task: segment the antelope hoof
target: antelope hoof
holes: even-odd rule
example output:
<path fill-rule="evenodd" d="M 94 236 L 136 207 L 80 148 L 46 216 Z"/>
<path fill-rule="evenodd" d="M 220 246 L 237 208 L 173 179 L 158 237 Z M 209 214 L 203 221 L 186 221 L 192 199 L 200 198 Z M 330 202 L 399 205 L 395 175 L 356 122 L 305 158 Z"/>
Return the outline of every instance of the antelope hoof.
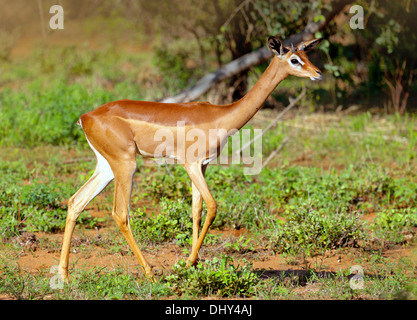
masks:
<path fill-rule="evenodd" d="M 187 268 L 193 266 L 197 265 L 197 259 L 192 259 L 191 257 L 189 258 L 188 258 L 186 262 L 186 266 Z"/>
<path fill-rule="evenodd" d="M 157 279 L 155 275 L 152 271 L 148 272 L 145 272 L 145 275 L 146 279 L 147 279 L 153 283 L 157 282 Z"/>
<path fill-rule="evenodd" d="M 58 273 L 61 277 L 62 281 L 67 284 L 69 283 L 68 269 L 60 266 L 58 268 Z"/>
<path fill-rule="evenodd" d="M 157 280 L 153 271 L 151 267 L 149 265 L 142 268 L 144 268 L 143 272 L 144 271 L 145 278 L 146 278 L 152 282 L 154 283 Z"/>

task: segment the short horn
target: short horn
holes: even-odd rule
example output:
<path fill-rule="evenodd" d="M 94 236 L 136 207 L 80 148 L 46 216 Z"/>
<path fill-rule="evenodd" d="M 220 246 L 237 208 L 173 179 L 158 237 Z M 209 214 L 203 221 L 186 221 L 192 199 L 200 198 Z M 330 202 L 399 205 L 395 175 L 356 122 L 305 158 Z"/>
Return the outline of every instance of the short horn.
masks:
<path fill-rule="evenodd" d="M 296 51 L 293 45 L 293 43 L 291 43 L 291 50 L 293 54 L 295 51 Z"/>
<path fill-rule="evenodd" d="M 284 50 L 282 44 L 280 47 L 280 56 L 283 56 L 284 54 Z"/>

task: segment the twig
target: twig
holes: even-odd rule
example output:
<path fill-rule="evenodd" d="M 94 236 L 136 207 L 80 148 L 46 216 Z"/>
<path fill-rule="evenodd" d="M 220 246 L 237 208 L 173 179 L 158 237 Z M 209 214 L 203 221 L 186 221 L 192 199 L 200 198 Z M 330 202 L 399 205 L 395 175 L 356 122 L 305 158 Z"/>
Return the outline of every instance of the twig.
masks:
<path fill-rule="evenodd" d="M 304 87 L 302 91 L 295 100 L 290 99 L 290 103 L 273 121 L 264 129 L 256 136 L 251 140 L 249 142 L 242 146 L 242 148 L 237 151 L 236 152 L 237 155 L 241 154 L 242 151 L 248 147 L 255 141 L 262 137 L 263 133 L 264 134 L 270 129 L 275 126 L 280 119 L 295 105 L 296 105 L 299 100 L 304 96 L 306 92 L 305 88 Z"/>
<path fill-rule="evenodd" d="M 229 17 L 221 27 L 220 29 L 225 28 L 231 21 L 235 16 L 244 6 L 250 2 L 252 1 L 250 0 L 246 0 L 243 2 L 238 6 L 235 9 Z"/>
<path fill-rule="evenodd" d="M 67 160 L 63 161 L 63 164 L 69 164 L 77 162 L 92 161 L 95 159 L 91 157 L 83 157 L 85 158 L 80 158 Z"/>
<path fill-rule="evenodd" d="M 264 13 L 256 4 L 257 4 L 256 1 L 251 1 L 254 7 L 258 12 L 261 17 L 264 21 L 264 22 L 267 27 L 267 29 L 268 33 L 272 33 L 272 29 L 271 25 L 268 21 L 268 19 L 266 15 Z"/>
<path fill-rule="evenodd" d="M 369 147 L 369 144 L 366 144 L 366 147 L 368 155 L 372 163 L 373 165 L 374 163 Z"/>
<path fill-rule="evenodd" d="M 289 140 L 289 137 L 286 137 L 283 141 L 279 147 L 272 152 L 270 154 L 266 160 L 264 161 L 263 166 L 264 167 L 282 150 L 285 145 Z"/>
<path fill-rule="evenodd" d="M 376 138 L 380 137 L 385 140 L 390 140 L 401 143 L 406 144 L 410 143 L 409 142 L 409 140 L 405 137 L 394 135 L 388 136 L 390 135 L 381 135 L 377 133 L 372 133 L 362 132 L 364 133 L 358 132 L 349 132 L 348 134 L 352 136 L 364 137 L 371 137 Z"/>
<path fill-rule="evenodd" d="M 168 163 L 167 165 L 166 161 L 164 161 L 164 165 L 168 173 L 172 178 L 173 176 L 173 175 L 169 167 L 168 168 Z"/>
<path fill-rule="evenodd" d="M 40 17 L 41 25 L 41 29 L 42 35 L 44 39 L 46 38 L 46 34 L 44 24 L 44 14 L 43 10 L 42 1 L 40 0 L 38 0 L 38 6 Z"/>

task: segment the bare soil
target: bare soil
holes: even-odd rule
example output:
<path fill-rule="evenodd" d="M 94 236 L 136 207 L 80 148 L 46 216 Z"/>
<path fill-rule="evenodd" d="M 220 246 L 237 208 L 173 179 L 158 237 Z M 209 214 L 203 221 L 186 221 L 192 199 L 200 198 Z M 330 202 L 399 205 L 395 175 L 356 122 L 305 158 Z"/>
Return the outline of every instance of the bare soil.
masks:
<path fill-rule="evenodd" d="M 330 277 L 341 270 L 349 270 L 353 265 L 358 264 L 358 249 L 346 248 L 327 251 L 323 254 L 308 258 L 301 257 L 297 258 L 284 256 L 262 248 L 256 248 L 253 252 L 242 254 L 235 254 L 236 259 L 244 258 L 252 262 L 255 269 L 263 271 L 262 277 L 277 277 L 283 274 L 287 275 L 302 276 L 312 267 L 322 277 Z M 124 267 L 129 272 L 136 274 L 140 268 L 138 263 L 126 244 L 114 252 L 110 250 L 108 240 L 114 237 L 114 233 L 121 235 L 115 224 L 110 222 L 110 226 L 104 226 L 98 230 L 76 229 L 73 237 L 70 258 L 70 275 L 73 268 L 81 268 L 85 269 L 97 267 L 107 269 Z M 42 272 L 50 273 L 51 267 L 59 264 L 60 248 L 63 237 L 63 233 L 52 234 L 48 233 L 36 233 L 32 234 L 24 234 L 14 240 L 22 246 L 22 250 L 18 253 L 17 262 L 23 270 L 35 274 Z M 146 248 L 142 248 L 147 259 L 153 267 L 157 274 L 168 272 L 176 262 L 187 257 L 183 252 L 183 248 L 175 244 L 163 244 L 156 247 L 151 246 Z M 382 249 L 382 255 L 393 261 L 397 261 L 401 258 L 407 258 L 416 259 L 416 253 L 409 247 L 402 246 L 388 249 Z M 245 235 L 246 229 L 238 230 L 213 230 L 209 233 L 220 234 L 225 241 L 236 241 L 241 235 Z M 219 245 L 203 245 L 200 254 L 200 259 L 210 259 L 215 252 L 219 250 Z M 320 289 L 315 283 L 307 283 L 296 288 L 295 292 L 301 295 L 313 293 Z M 366 272 L 368 266 L 366 260 L 361 260 L 361 265 Z M 105 239 L 106 245 L 97 244 L 97 239 Z M 4 295 L 0 295 L 0 300 L 14 298 Z"/>

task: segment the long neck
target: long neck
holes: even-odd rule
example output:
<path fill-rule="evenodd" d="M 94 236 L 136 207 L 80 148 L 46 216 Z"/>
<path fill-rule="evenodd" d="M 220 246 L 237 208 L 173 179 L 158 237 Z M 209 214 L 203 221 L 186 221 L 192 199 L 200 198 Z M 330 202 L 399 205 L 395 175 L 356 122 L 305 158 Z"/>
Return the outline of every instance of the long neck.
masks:
<path fill-rule="evenodd" d="M 288 75 L 285 71 L 281 61 L 275 56 L 268 67 L 250 91 L 241 99 L 232 105 L 230 111 L 222 120 L 222 127 L 229 130 L 234 129 L 240 130 L 255 114 L 262 106 L 266 100 L 279 83 L 285 79 Z"/>

